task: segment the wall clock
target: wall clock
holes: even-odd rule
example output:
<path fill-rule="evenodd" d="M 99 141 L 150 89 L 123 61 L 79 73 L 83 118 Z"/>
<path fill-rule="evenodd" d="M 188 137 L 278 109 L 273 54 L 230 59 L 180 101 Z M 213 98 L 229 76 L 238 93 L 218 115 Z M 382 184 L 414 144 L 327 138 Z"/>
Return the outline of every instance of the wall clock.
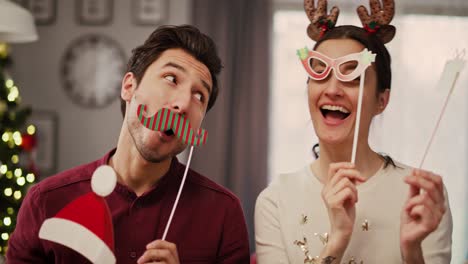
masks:
<path fill-rule="evenodd" d="M 61 62 L 61 76 L 63 88 L 72 101 L 80 106 L 92 108 L 99 108 L 107 105 L 117 98 L 119 98 L 122 78 L 126 68 L 126 60 L 124 52 L 117 42 L 110 38 L 104 35 L 94 34 L 89 34 L 74 40 L 66 50 Z"/>

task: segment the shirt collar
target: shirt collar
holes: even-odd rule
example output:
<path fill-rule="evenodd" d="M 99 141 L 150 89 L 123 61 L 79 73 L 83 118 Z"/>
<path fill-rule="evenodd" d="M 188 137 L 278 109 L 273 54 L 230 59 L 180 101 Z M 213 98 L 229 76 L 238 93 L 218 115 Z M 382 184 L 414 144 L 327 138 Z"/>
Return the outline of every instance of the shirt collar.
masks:
<path fill-rule="evenodd" d="M 146 197 L 153 197 L 160 193 L 164 192 L 168 188 L 174 185 L 180 184 L 180 179 L 182 178 L 183 168 L 178 160 L 176 156 L 174 156 L 171 161 L 170 168 L 153 187 L 142 195 L 141 198 L 146 199 Z M 137 198 L 135 192 L 124 185 L 117 183 L 115 191 L 133 200 Z M 110 159 L 116 152 L 116 147 L 103 156 L 98 162 L 98 166 L 108 164 Z"/>

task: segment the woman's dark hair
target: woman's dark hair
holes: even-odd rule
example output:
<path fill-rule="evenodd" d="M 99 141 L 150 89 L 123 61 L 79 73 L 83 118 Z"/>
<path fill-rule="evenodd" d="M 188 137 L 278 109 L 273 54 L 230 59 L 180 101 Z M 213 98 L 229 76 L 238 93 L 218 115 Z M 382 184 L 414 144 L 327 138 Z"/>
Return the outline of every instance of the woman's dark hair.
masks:
<path fill-rule="evenodd" d="M 367 33 L 367 31 L 360 27 L 349 25 L 345 25 L 341 26 L 335 27 L 325 33 L 316 43 L 313 50 L 316 50 L 320 44 L 327 40 L 336 39 L 351 39 L 357 41 L 369 50 L 376 54 L 375 66 L 377 75 L 377 92 L 379 93 L 391 88 L 391 58 L 389 53 L 382 41 L 374 34 Z"/>
<path fill-rule="evenodd" d="M 401 167 L 397 166 L 393 159 L 388 155 L 381 153 L 378 154 L 383 158 L 384 162 L 384 168 L 386 168 L 390 165 L 394 167 L 395 168 L 399 168 Z M 320 154 L 320 150 L 319 143 L 316 143 L 312 148 L 312 154 L 313 154 L 315 159 L 318 159 Z"/>
<path fill-rule="evenodd" d="M 391 165 L 396 168 L 400 168 L 400 167 L 396 165 L 394 161 L 390 156 L 385 154 L 379 153 L 379 155 L 383 158 L 385 163 L 384 164 L 384 168 L 385 168 L 390 165 Z"/>
<path fill-rule="evenodd" d="M 215 102 L 219 91 L 217 77 L 222 69 L 221 60 L 217 53 L 217 47 L 211 38 L 201 32 L 195 27 L 188 25 L 180 26 L 161 26 L 154 31 L 143 44 L 132 51 L 132 55 L 127 64 L 127 72 L 132 72 L 136 78 L 137 84 L 141 81 L 147 69 L 153 62 L 157 60 L 164 51 L 171 49 L 181 49 L 188 53 L 203 64 L 209 69 L 212 79 L 213 87 L 209 99 L 207 109 L 211 109 Z M 125 115 L 126 102 L 121 98 L 121 107 L 122 115 Z"/>
<path fill-rule="evenodd" d="M 319 143 L 315 143 L 317 144 L 314 144 L 312 148 L 312 152 L 314 156 L 315 159 L 318 159 L 319 158 L 319 154 L 320 150 L 319 147 Z"/>

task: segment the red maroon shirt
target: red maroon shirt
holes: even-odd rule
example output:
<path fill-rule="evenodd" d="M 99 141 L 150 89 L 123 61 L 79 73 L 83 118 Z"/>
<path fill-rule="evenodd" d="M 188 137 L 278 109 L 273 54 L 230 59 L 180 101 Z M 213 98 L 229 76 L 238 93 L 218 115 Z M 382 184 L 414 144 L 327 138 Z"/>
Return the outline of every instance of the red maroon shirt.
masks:
<path fill-rule="evenodd" d="M 190 169 L 170 228 L 166 240 L 176 244 L 181 263 L 249 263 L 249 247 L 247 230 L 240 202 L 236 196 L 224 188 Z M 98 166 L 109 163 L 108 162 L 115 149 L 97 161 L 74 168 L 43 180 L 30 189 L 19 211 L 16 228 L 10 238 L 7 253 L 8 264 L 23 263 L 90 263 L 78 253 L 57 243 L 39 239 L 38 232 L 45 219 L 54 217 L 56 213 L 74 199 L 91 191 L 90 182 L 92 174 Z M 114 228 L 115 254 L 118 263 L 136 263 L 137 259 L 143 254 L 148 243 L 162 237 L 167 222 L 186 166 L 174 158 L 171 163 L 169 170 L 153 188 L 139 197 L 125 186 L 118 183 L 115 189 L 106 199 L 112 215 Z"/>

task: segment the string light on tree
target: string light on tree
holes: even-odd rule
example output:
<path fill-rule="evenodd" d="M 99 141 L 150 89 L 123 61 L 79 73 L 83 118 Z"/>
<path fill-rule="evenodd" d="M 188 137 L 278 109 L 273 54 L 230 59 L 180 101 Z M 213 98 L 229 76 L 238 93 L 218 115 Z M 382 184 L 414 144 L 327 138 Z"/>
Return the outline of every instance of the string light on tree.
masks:
<path fill-rule="evenodd" d="M 14 210 L 12 207 L 8 207 L 10 208 L 7 208 L 7 212 L 9 216 L 10 215 L 14 214 L 15 211 Z"/>
<path fill-rule="evenodd" d="M 19 191 L 15 191 L 13 194 L 13 197 L 17 200 L 21 199 L 22 195 L 23 194 Z"/>
<path fill-rule="evenodd" d="M 9 217 L 5 217 L 3 220 L 4 225 L 9 226 L 11 225 L 11 218 Z"/>
<path fill-rule="evenodd" d="M 6 174 L 7 170 L 8 170 L 7 166 L 3 164 L 3 165 L 0 166 L 0 173 L 2 174 Z"/>
<path fill-rule="evenodd" d="M 7 132 L 3 133 L 2 138 L 2 139 L 4 142 L 8 142 L 10 137 L 9 138 L 9 134 L 10 133 Z"/>
<path fill-rule="evenodd" d="M 27 132 L 30 136 L 31 135 L 35 134 L 36 129 L 34 125 L 29 125 L 27 128 Z"/>
<path fill-rule="evenodd" d="M 10 196 L 13 194 L 12 188 L 7 187 L 9 188 L 5 188 L 4 192 L 5 196 L 9 197 Z"/>
<path fill-rule="evenodd" d="M 13 87 L 14 83 L 12 79 L 8 79 L 7 81 L 6 79 L 5 86 L 9 89 L 11 89 Z"/>
<path fill-rule="evenodd" d="M 23 177 L 19 177 L 17 180 L 17 184 L 20 186 L 24 186 L 26 182 L 26 179 Z"/>
<path fill-rule="evenodd" d="M 13 164 L 17 164 L 19 161 L 19 159 L 18 154 L 17 156 L 16 154 L 12 156 L 11 159 L 11 160 Z"/>
<path fill-rule="evenodd" d="M 2 233 L 1 236 L 1 238 L 5 241 L 9 239 L 9 234 L 7 233 Z"/>
<path fill-rule="evenodd" d="M 26 179 L 29 183 L 33 183 L 35 181 L 35 177 L 33 173 L 28 173 L 26 177 Z"/>

